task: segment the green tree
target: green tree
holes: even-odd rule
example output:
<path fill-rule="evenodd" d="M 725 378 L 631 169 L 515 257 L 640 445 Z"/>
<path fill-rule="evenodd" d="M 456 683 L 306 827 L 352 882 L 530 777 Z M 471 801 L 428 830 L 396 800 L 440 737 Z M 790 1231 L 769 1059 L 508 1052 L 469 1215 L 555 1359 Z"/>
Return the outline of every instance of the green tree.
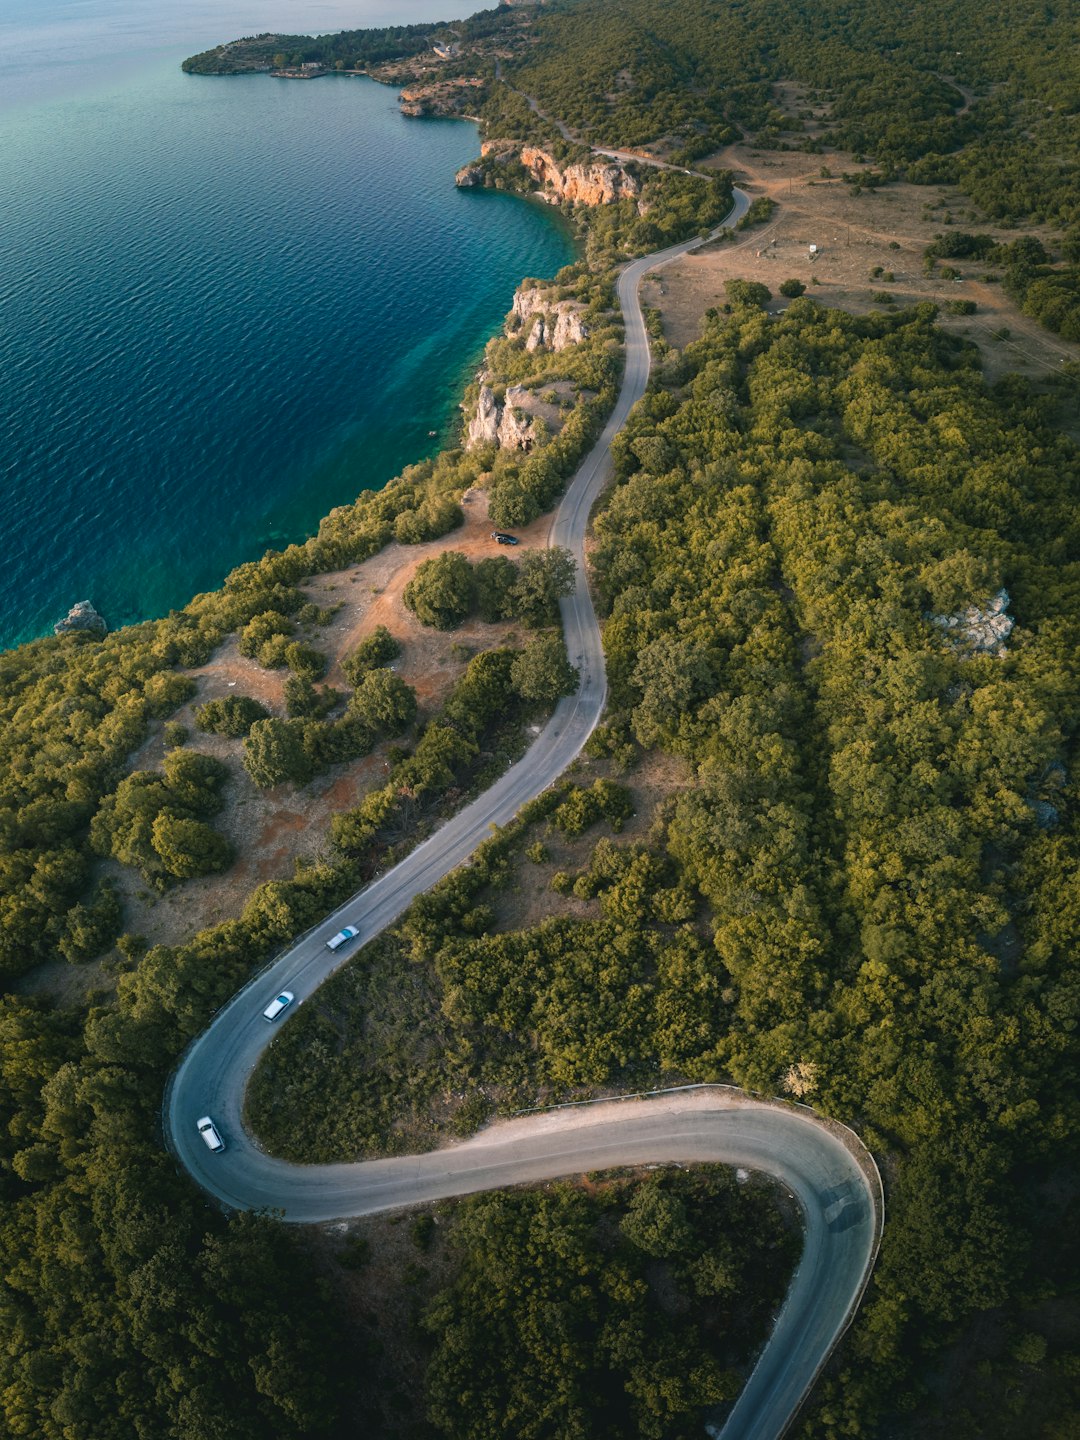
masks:
<path fill-rule="evenodd" d="M 364 638 L 353 652 L 342 661 L 342 670 L 352 686 L 358 685 L 366 673 L 375 668 L 388 665 L 402 653 L 401 645 L 384 625 L 379 625 L 372 633 Z"/>
<path fill-rule="evenodd" d="M 232 846 L 220 833 L 201 821 L 173 816 L 166 811 L 160 813 L 154 820 L 151 831 L 152 843 L 168 873 L 177 878 L 184 879 L 222 871 L 231 864 L 233 856 Z"/>
<path fill-rule="evenodd" d="M 452 629 L 468 615 L 474 600 L 474 586 L 471 566 L 463 553 L 450 550 L 422 562 L 404 589 L 403 601 L 421 623 L 442 630 Z"/>
<path fill-rule="evenodd" d="M 313 682 L 322 678 L 327 668 L 327 659 L 324 653 L 310 646 L 305 645 L 297 641 L 287 645 L 285 652 L 286 662 L 291 670 L 298 676 Z"/>
<path fill-rule="evenodd" d="M 476 606 L 481 618 L 488 623 L 494 623 L 511 618 L 514 614 L 513 590 L 518 578 L 518 568 L 505 556 L 493 556 L 482 559 L 473 566 Z"/>
<path fill-rule="evenodd" d="M 761 308 L 765 306 L 771 298 L 771 293 L 767 286 L 759 282 L 745 280 L 731 277 L 724 282 L 725 293 L 730 304 L 735 306 Z"/>
<path fill-rule="evenodd" d="M 631 724 L 635 738 L 644 746 L 673 742 L 685 717 L 690 715 L 695 705 L 712 693 L 715 682 L 707 650 L 701 640 L 665 636 L 654 641 L 643 649 L 633 675 L 633 683 L 640 695 L 632 716 Z"/>
<path fill-rule="evenodd" d="M 255 721 L 266 718 L 269 712 L 259 701 L 247 696 L 235 695 L 211 700 L 196 708 L 194 715 L 196 726 L 203 731 L 238 738 L 246 735 Z"/>
<path fill-rule="evenodd" d="M 572 693 L 578 682 L 578 670 L 569 663 L 562 635 L 552 632 L 533 638 L 514 660 L 511 669 L 511 681 L 516 692 L 525 701 L 551 705 L 563 695 Z"/>
<path fill-rule="evenodd" d="M 545 550 L 527 552 L 519 565 L 517 578 L 510 593 L 514 616 L 537 628 L 558 622 L 558 600 L 574 591 L 576 567 L 572 555 L 565 548 L 553 547 Z"/>
<path fill-rule="evenodd" d="M 351 716 L 376 734 L 397 735 L 406 730 L 415 718 L 417 707 L 415 691 L 393 672 L 384 668 L 366 671 L 349 701 L 348 710 Z"/>
<path fill-rule="evenodd" d="M 123 909 L 116 887 L 106 878 L 97 883 L 88 901 L 73 906 L 64 918 L 64 931 L 58 942 L 58 948 L 68 962 L 77 963 L 96 958 L 112 944 L 120 932 L 123 918 Z"/>
<path fill-rule="evenodd" d="M 243 763 L 251 779 L 261 788 L 271 788 L 286 782 L 304 784 L 311 776 L 311 766 L 303 745 L 303 729 L 301 721 L 269 718 L 255 722 L 243 744 Z"/>
<path fill-rule="evenodd" d="M 274 637 L 291 635 L 295 627 L 288 616 L 278 611 L 268 610 L 255 616 L 240 630 L 237 645 L 240 654 L 250 658 L 256 657 L 265 645 Z"/>
<path fill-rule="evenodd" d="M 206 818 L 217 813 L 223 804 L 221 791 L 229 777 L 228 768 L 216 757 L 185 749 L 171 751 L 166 754 L 163 764 L 164 779 L 170 793 L 172 808 L 182 806 L 185 811 L 200 818 Z"/>

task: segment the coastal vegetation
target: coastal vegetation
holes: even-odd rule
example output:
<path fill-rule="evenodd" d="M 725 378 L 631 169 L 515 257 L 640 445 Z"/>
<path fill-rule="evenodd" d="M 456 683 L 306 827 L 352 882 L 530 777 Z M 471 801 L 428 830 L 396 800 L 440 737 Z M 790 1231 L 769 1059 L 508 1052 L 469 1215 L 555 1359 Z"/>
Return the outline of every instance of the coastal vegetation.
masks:
<path fill-rule="evenodd" d="M 519 564 L 499 555 L 472 565 L 465 555 L 449 549 L 422 563 L 404 590 L 403 603 L 425 624 L 441 629 L 451 629 L 475 609 L 488 621 L 516 619 L 534 629 L 559 623 L 558 600 L 574 592 L 575 566 L 571 553 L 557 546 L 540 551 L 528 551 Z"/>
<path fill-rule="evenodd" d="M 310 64 L 361 70 L 370 65 L 416 54 L 431 47 L 434 27 L 427 25 L 403 25 L 361 30 L 348 30 L 316 37 L 296 34 L 264 34 L 221 45 L 188 58 L 183 63 L 184 72 L 193 74 L 224 75 Z"/>
<path fill-rule="evenodd" d="M 447 451 L 330 514 L 312 539 L 236 569 L 221 588 L 164 619 L 98 636 L 63 635 L 25 645 L 0 657 L 0 912 L 0 959 L 8 985 L 58 954 L 80 963 L 104 955 L 103 988 L 75 1006 L 6 993 L 0 1005 L 0 1059 L 5 1121 L 0 1157 L 4 1358 L 0 1366 L 0 1429 L 33 1437 L 206 1437 L 229 1415 L 229 1436 L 331 1435 L 357 1360 L 338 1340 L 344 1325 L 327 1294 L 310 1282 L 307 1247 L 266 1220 L 225 1219 L 208 1210 L 161 1150 L 157 1127 L 162 1087 L 179 1051 L 244 978 L 282 944 L 324 915 L 471 791 L 489 783 L 522 748 L 525 726 L 577 681 L 557 632 L 541 630 L 523 649 L 500 648 L 475 655 L 443 707 L 417 727 L 413 691 L 388 669 L 398 644 L 377 628 L 346 657 L 342 669 L 352 693 L 338 695 L 321 683 L 328 662 L 318 637 L 328 615 L 301 588 L 309 577 L 365 560 L 395 538 L 411 544 L 460 523 L 459 497 L 487 471 L 508 486 L 534 457 Z M 155 891 L 228 864 L 228 846 L 212 823 L 229 797 L 221 764 L 169 717 L 195 692 L 192 675 L 228 637 L 257 665 L 286 669 L 286 717 L 243 694 L 208 701 L 194 712 L 195 731 L 243 754 L 249 775 L 260 785 L 303 784 L 314 772 L 366 752 L 379 734 L 409 736 L 388 758 L 388 773 L 354 808 L 336 814 L 331 833 L 293 873 L 256 887 L 239 913 L 169 947 L 123 932 L 125 917 L 116 888 L 99 874 L 100 857 L 137 870 Z M 489 602 L 546 626 L 566 568 L 558 555 L 486 576 Z M 533 371 L 613 381 L 618 366 L 611 328 L 598 325 L 596 338 L 560 359 L 536 356 Z M 594 401 L 585 421 L 570 413 L 545 492 L 553 497 L 598 423 L 601 407 Z M 132 756 L 167 726 L 168 749 L 159 769 L 133 766 Z"/>

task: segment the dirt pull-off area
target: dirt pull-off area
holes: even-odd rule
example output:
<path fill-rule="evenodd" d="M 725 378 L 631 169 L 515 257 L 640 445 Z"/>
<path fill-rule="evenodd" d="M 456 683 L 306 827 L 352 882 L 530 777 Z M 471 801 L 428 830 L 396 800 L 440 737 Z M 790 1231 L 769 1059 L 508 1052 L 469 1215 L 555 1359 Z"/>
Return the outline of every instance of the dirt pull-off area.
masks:
<path fill-rule="evenodd" d="M 812 300 L 857 314 L 888 307 L 885 295 L 897 306 L 965 300 L 976 303 L 974 315 L 951 316 L 940 310 L 939 323 L 979 345 L 988 382 L 1010 371 L 1035 380 L 1069 360 L 1080 360 L 1080 345 L 1061 340 L 1027 318 L 997 284 L 982 279 L 992 270 L 985 262 L 953 260 L 940 263 L 933 275 L 924 273 L 923 252 L 937 235 L 952 229 L 989 233 L 1008 242 L 1020 232 L 1002 231 L 975 213 L 970 200 L 956 189 L 900 183 L 858 190 L 840 177 L 875 168 L 836 150 L 819 156 L 734 145 L 711 157 L 708 167 L 731 170 L 735 183 L 754 198 L 765 195 L 778 205 L 770 222 L 738 235 L 734 243 L 714 245 L 689 254 L 645 280 L 642 300 L 661 311 L 665 337 L 680 350 L 700 335 L 705 310 L 724 302 L 724 280 L 738 278 L 760 281 L 772 290 L 774 314 L 787 304 L 777 293 L 782 280 L 800 279 Z M 960 274 L 959 281 L 940 274 L 948 266 Z"/>

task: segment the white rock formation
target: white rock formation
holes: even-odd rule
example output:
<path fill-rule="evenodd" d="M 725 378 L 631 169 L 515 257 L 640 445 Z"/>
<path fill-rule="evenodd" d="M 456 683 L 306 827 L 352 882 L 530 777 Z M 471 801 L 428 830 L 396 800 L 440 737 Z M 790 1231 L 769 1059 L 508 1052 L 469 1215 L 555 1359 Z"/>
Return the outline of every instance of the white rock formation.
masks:
<path fill-rule="evenodd" d="M 530 450 L 538 439 L 533 418 L 526 409 L 532 393 L 520 386 L 512 386 L 507 389 L 503 404 L 499 404 L 490 385 L 482 382 L 475 412 L 466 425 L 465 450 L 473 450 L 494 444 L 504 449 Z"/>
<path fill-rule="evenodd" d="M 530 450 L 535 442 L 536 436 L 533 417 L 521 409 L 522 403 L 528 399 L 529 393 L 524 387 L 516 386 L 507 388 L 504 404 L 498 426 L 498 443 L 502 449 L 511 449 Z"/>
<path fill-rule="evenodd" d="M 66 617 L 54 625 L 54 633 L 58 635 L 74 633 L 83 633 L 104 636 L 108 628 L 106 622 L 89 601 L 84 600 L 76 603 L 69 611 Z"/>
<path fill-rule="evenodd" d="M 582 319 L 585 307 L 579 302 L 571 300 L 552 301 L 547 291 L 533 287 L 519 290 L 515 295 L 507 323 L 507 333 L 512 334 L 527 334 L 525 349 L 530 352 L 543 348 L 559 351 L 581 342 L 588 337 L 589 332 Z"/>
<path fill-rule="evenodd" d="M 559 305 L 554 331 L 550 341 L 553 350 L 558 351 L 579 343 L 586 339 L 589 333 L 581 318 L 582 310 L 572 302 L 563 302 Z"/>
<path fill-rule="evenodd" d="M 985 653 L 1001 656 L 1005 651 L 1005 644 L 1016 622 L 1006 613 L 1009 602 L 1008 592 L 1003 588 L 993 597 L 985 610 L 973 605 L 951 615 L 932 615 L 928 617 L 932 623 L 944 631 L 948 641 L 956 650 L 966 653 Z"/>
<path fill-rule="evenodd" d="M 500 416 L 500 410 L 490 386 L 482 383 L 480 390 L 476 410 L 467 426 L 465 447 L 468 451 L 485 445 L 498 443 L 498 428 Z"/>

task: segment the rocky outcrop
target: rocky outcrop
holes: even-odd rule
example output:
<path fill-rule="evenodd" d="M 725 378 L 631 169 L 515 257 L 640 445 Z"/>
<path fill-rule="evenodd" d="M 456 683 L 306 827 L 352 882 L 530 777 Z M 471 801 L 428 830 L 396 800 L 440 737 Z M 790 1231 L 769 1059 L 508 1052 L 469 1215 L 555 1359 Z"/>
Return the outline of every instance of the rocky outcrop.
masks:
<path fill-rule="evenodd" d="M 54 625 L 54 633 L 60 635 L 78 633 L 102 637 L 107 633 L 108 627 L 106 622 L 89 601 L 76 602 L 65 618 Z"/>
<path fill-rule="evenodd" d="M 498 429 L 498 441 L 500 448 L 507 449 L 531 450 L 537 439 L 534 418 L 520 407 L 529 400 L 529 393 L 524 387 L 516 386 L 507 389 Z"/>
<path fill-rule="evenodd" d="M 482 383 L 480 390 L 476 409 L 466 428 L 465 449 L 471 450 L 499 443 L 498 433 L 500 410 L 490 386 Z"/>
<path fill-rule="evenodd" d="M 551 154 L 537 147 L 525 146 L 520 153 L 521 163 L 541 189 L 554 200 L 579 203 L 591 206 L 610 204 L 623 199 L 637 199 L 640 194 L 640 183 L 614 160 L 572 164 L 562 170 Z"/>
<path fill-rule="evenodd" d="M 547 292 L 537 288 L 524 288 L 516 293 L 507 324 L 507 334 L 527 335 L 525 349 L 531 352 L 543 348 L 559 351 L 586 340 L 589 333 L 582 319 L 585 307 L 578 302 L 570 300 L 552 302 Z"/>
<path fill-rule="evenodd" d="M 947 640 L 954 649 L 967 654 L 985 653 L 999 656 L 1004 654 L 1006 642 L 1015 624 L 1014 620 L 1006 613 L 1009 600 L 1008 590 L 1002 589 L 991 600 L 986 610 L 973 605 L 952 615 L 932 615 L 928 617 L 933 624 L 944 631 Z"/>
<path fill-rule="evenodd" d="M 559 308 L 553 333 L 549 330 L 549 342 L 554 352 L 582 342 L 588 337 L 589 332 L 582 319 L 583 307 L 575 306 L 573 302 L 566 302 L 566 308 Z"/>
<path fill-rule="evenodd" d="M 532 399 L 531 392 L 520 386 L 512 386 L 507 389 L 503 404 L 498 402 L 490 385 L 484 382 L 481 386 L 475 411 L 466 426 L 465 450 L 470 451 L 489 445 L 496 445 L 503 449 L 531 450 L 538 438 L 534 417 L 526 410 Z"/>
<path fill-rule="evenodd" d="M 529 178 L 520 164 L 519 149 L 515 142 L 497 140 L 482 142 L 480 160 L 462 167 L 455 176 L 455 183 L 461 188 L 489 186 L 497 188 L 524 189 L 528 187 Z M 510 171 L 512 167 L 521 172 L 519 180 L 508 174 L 500 174 L 500 170 Z"/>
<path fill-rule="evenodd" d="M 607 160 L 573 164 L 561 168 L 551 153 L 534 146 L 519 147 L 513 142 L 494 140 L 482 144 L 481 160 L 461 168 L 455 177 L 457 185 L 465 187 L 493 184 L 500 188 L 508 182 L 506 177 L 497 177 L 495 167 L 520 164 L 523 173 L 514 188 L 526 187 L 530 182 L 537 187 L 542 198 L 554 202 L 564 201 L 593 206 L 610 204 L 623 199 L 638 200 L 641 188 L 639 182 L 618 162 Z"/>
<path fill-rule="evenodd" d="M 399 104 L 402 114 L 413 117 L 442 117 L 457 118 L 465 116 L 469 107 L 475 107 L 478 102 L 476 92 L 483 87 L 484 82 L 477 78 L 462 78 L 405 88 L 399 93 Z"/>

